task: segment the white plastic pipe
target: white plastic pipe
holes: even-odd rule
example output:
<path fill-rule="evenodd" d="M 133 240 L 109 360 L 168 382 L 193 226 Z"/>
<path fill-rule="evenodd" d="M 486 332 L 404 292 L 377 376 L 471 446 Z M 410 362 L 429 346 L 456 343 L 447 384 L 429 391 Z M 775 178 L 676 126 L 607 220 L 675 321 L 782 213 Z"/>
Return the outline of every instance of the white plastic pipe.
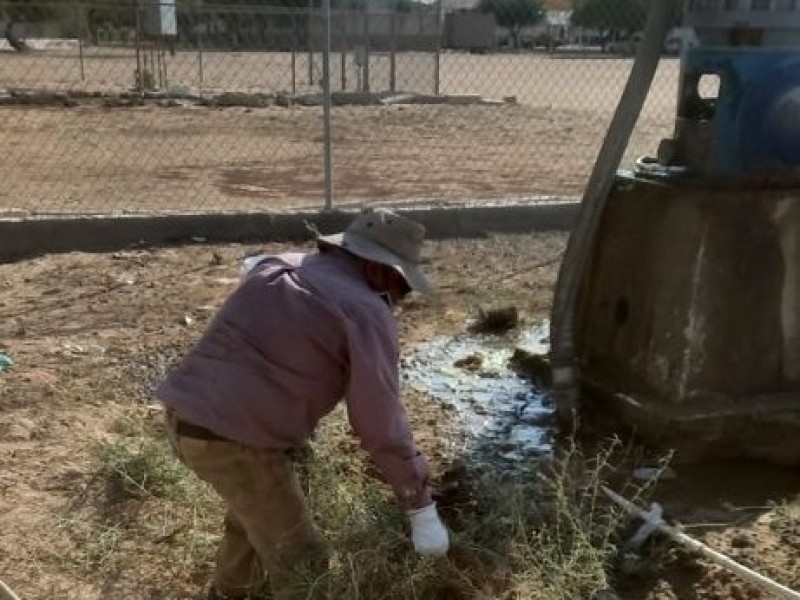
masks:
<path fill-rule="evenodd" d="M 790 600 L 800 600 L 800 594 L 785 586 L 738 563 L 729 557 L 713 549 L 673 527 L 668 525 L 659 517 L 655 517 L 606 487 L 602 487 L 603 492 L 613 501 L 625 509 L 628 513 L 636 516 L 651 524 L 658 530 L 664 533 L 673 540 L 694 551 L 718 565 L 723 567 L 738 575 L 747 581 L 782 598 Z"/>
<path fill-rule="evenodd" d="M 0 600 L 20 600 L 19 596 L 18 596 L 0 579 Z"/>

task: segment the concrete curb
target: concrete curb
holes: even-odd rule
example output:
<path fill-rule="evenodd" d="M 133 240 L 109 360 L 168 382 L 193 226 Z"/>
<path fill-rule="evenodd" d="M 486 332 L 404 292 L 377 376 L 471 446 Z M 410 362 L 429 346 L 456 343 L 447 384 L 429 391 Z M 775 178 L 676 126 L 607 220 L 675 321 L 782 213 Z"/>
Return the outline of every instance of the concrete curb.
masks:
<path fill-rule="evenodd" d="M 83 104 L 100 102 L 105 108 L 119 108 L 139 106 L 151 103 L 165 107 L 173 107 L 188 104 L 211 107 L 243 107 L 254 108 L 302 106 L 307 107 L 320 107 L 323 103 L 322 93 L 300 93 L 296 94 L 282 93 L 240 92 L 232 91 L 208 94 L 186 88 L 138 91 L 123 90 L 111 91 L 71 89 L 58 91 L 38 89 L 10 88 L 0 90 L 0 106 L 59 106 L 74 107 Z M 370 106 L 403 104 L 464 106 L 469 105 L 497 106 L 517 103 L 516 97 L 512 96 L 496 99 L 471 94 L 449 95 L 422 94 L 413 92 L 357 92 L 337 91 L 332 93 L 333 106 Z"/>
<path fill-rule="evenodd" d="M 326 212 L 198 214 L 143 216 L 95 216 L 0 219 L 0 264 L 44 254 L 77 251 L 103 252 L 117 250 L 132 246 L 154 246 L 184 242 L 199 238 L 211 242 L 272 241 L 304 241 L 312 238 L 309 224 L 325 234 L 343 230 L 357 211 L 337 211 Z M 570 229 L 578 213 L 579 202 L 548 202 L 535 204 L 519 205 L 403 209 L 396 210 L 424 224 L 431 239 L 483 237 L 491 233 L 528 233 L 536 231 L 566 231 Z"/>

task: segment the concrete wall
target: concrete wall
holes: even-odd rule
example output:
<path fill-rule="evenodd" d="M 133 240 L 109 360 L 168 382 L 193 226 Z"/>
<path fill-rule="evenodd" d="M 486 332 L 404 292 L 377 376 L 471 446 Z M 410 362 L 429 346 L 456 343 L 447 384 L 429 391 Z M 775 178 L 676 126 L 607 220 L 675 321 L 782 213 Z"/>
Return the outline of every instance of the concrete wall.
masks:
<path fill-rule="evenodd" d="M 324 234 L 343 230 L 354 216 L 355 212 L 333 211 L 327 213 L 241 214 L 154 216 L 92 217 L 0 220 L 0 262 L 8 262 L 42 254 L 75 251 L 110 251 L 138 244 L 153 245 L 187 242 L 192 238 L 202 238 L 210 241 L 229 242 L 252 240 L 303 241 L 312 237 L 306 224 L 311 223 Z M 577 214 L 578 204 L 573 202 L 548 202 L 534 205 L 403 210 L 399 211 L 424 224 L 430 238 L 479 237 L 493 232 L 520 233 L 548 230 L 568 230 Z"/>

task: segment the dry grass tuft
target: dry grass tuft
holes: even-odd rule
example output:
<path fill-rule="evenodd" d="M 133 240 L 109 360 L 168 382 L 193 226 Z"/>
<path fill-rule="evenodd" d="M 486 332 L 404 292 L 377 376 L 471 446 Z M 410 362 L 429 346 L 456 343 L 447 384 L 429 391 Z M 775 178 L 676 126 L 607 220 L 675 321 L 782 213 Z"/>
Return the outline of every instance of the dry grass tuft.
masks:
<path fill-rule="evenodd" d="M 305 465 L 303 479 L 318 523 L 330 543 L 333 555 L 329 571 L 322 577 L 300 582 L 308 598 L 335 598 L 341 600 L 437 600 L 570 600 L 589 597 L 612 586 L 611 575 L 624 516 L 602 499 L 599 487 L 606 482 L 618 444 L 613 442 L 594 456 L 586 456 L 570 443 L 555 460 L 531 464 L 512 475 L 470 468 L 462 463 L 448 489 L 457 493 L 439 497 L 440 508 L 453 535 L 451 552 L 444 558 L 416 557 L 409 542 L 406 519 L 385 489 L 368 477 L 368 465 L 359 454 L 344 451 L 345 416 L 340 413 L 322 430 Z M 69 559 L 73 567 L 97 573 L 121 568 L 126 558 L 126 541 L 136 540 L 136 546 L 166 548 L 176 566 L 196 575 L 206 573 L 220 529 L 221 505 L 208 488 L 175 461 L 161 433 L 145 427 L 124 427 L 117 439 L 96 446 L 97 475 L 93 488 L 99 493 L 62 523 L 62 529 L 76 541 Z"/>

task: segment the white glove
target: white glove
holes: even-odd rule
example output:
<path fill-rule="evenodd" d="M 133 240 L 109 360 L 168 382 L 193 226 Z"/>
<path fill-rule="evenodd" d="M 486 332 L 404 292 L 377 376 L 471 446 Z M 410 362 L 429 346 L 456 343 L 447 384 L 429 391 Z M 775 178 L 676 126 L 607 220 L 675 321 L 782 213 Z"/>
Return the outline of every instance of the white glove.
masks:
<path fill-rule="evenodd" d="M 447 530 L 440 518 L 434 502 L 423 508 L 407 512 L 412 530 L 412 538 L 415 550 L 419 555 L 436 556 L 441 556 L 446 554 L 449 548 L 449 536 Z"/>

